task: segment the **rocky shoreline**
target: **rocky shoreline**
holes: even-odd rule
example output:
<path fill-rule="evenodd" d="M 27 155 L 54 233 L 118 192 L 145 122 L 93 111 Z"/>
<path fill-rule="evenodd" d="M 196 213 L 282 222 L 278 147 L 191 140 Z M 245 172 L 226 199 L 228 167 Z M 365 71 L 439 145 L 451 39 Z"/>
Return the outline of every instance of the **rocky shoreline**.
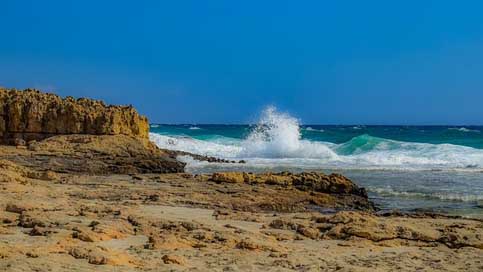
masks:
<path fill-rule="evenodd" d="M 149 123 L 131 107 L 106 106 L 102 102 L 85 99 L 62 98 L 32 90 L 21 91 L 0 89 L 0 134 L 5 145 L 0 145 L 0 271 L 287 271 L 434 271 L 483 271 L 483 222 L 479 220 L 428 214 L 377 213 L 363 188 L 342 175 L 317 173 L 271 173 L 257 174 L 236 172 L 193 175 L 184 172 L 184 163 L 177 161 L 176 156 L 189 154 L 159 149 L 147 139 Z M 232 162 L 194 155 L 195 159 L 218 162 Z"/>

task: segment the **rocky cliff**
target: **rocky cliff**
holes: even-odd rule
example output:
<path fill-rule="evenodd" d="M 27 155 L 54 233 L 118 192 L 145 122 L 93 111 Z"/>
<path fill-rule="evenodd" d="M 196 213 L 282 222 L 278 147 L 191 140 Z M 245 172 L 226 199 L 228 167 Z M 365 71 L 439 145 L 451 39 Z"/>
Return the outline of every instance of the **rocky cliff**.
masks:
<path fill-rule="evenodd" d="M 125 135 L 143 139 L 148 139 L 149 126 L 147 118 L 138 114 L 132 106 L 116 106 L 106 105 L 101 101 L 83 98 L 77 99 L 70 97 L 65 98 L 52 94 L 43 93 L 37 90 L 27 89 L 22 91 L 0 88 L 0 143 L 9 144 L 39 140 L 56 135 L 75 134 L 108 135 Z"/>

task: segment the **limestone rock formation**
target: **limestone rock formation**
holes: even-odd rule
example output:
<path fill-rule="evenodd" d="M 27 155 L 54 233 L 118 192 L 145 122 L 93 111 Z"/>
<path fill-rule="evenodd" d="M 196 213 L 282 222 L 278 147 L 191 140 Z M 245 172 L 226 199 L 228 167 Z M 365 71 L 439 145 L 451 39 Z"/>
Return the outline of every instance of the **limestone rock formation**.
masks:
<path fill-rule="evenodd" d="M 103 175 L 118 174 L 157 173 L 166 173 L 183 172 L 185 164 L 179 161 L 170 153 L 166 153 L 147 140 L 121 135 L 76 135 L 58 135 L 39 141 L 31 141 L 26 148 L 21 149 L 10 146 L 0 146 L 0 172 L 3 168 L 18 172 L 22 177 L 12 176 L 11 179 L 30 178 L 49 180 L 54 173 L 78 173 Z"/>
<path fill-rule="evenodd" d="M 297 174 L 288 172 L 255 174 L 242 172 L 222 172 L 220 173 L 214 173 L 211 178 L 212 181 L 219 183 L 264 183 L 269 185 L 292 186 L 302 191 L 312 191 L 333 194 L 350 194 L 367 198 L 367 194 L 364 188 L 359 187 L 349 179 L 339 174 L 334 174 L 326 175 L 322 173 L 312 172 L 305 172 Z"/>
<path fill-rule="evenodd" d="M 101 101 L 83 98 L 77 99 L 70 97 L 62 98 L 54 94 L 43 93 L 37 90 L 27 89 L 23 91 L 0 88 L 0 143 L 21 145 L 32 140 L 41 140 L 55 135 L 76 134 L 109 135 L 125 135 L 139 138 L 148 139 L 149 126 L 147 118 L 138 114 L 132 106 L 116 106 L 106 105 Z"/>

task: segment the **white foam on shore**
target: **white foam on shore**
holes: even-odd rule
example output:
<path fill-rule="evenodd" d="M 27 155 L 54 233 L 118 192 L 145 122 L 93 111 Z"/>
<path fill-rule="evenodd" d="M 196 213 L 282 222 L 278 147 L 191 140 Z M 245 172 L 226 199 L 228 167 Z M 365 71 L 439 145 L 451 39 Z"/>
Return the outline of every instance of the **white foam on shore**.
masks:
<path fill-rule="evenodd" d="M 210 156 L 214 156 L 222 158 L 226 158 L 233 157 L 229 154 L 238 154 L 242 148 L 232 145 L 226 145 L 207 141 L 199 140 L 188 137 L 173 137 L 154 133 L 150 133 L 150 140 L 154 142 L 158 147 L 171 150 L 183 151 L 201 155 Z"/>

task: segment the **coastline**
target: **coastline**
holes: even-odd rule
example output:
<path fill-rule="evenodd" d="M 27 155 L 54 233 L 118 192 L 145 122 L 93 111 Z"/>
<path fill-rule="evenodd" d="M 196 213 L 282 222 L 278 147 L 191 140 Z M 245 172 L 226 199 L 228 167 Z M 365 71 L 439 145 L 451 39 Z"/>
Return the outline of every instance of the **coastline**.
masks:
<path fill-rule="evenodd" d="M 240 172 L 196 175 L 184 173 L 184 164 L 175 158 L 179 155 L 190 155 L 160 149 L 146 139 L 147 132 L 133 134 L 118 127 L 122 122 L 113 117 L 100 125 L 103 135 L 92 135 L 81 130 L 74 134 L 63 132 L 36 140 L 22 138 L 29 127 L 7 142 L 16 144 L 0 146 L 0 269 L 8 271 L 60 270 L 97 271 L 260 271 L 379 271 L 398 270 L 479 271 L 483 269 L 483 221 L 435 214 L 376 213 L 364 190 L 354 182 L 342 176 L 317 173 L 292 174 L 288 173 L 249 174 Z M 36 120 L 39 113 L 30 111 L 30 103 L 21 102 L 19 112 L 28 117 L 17 120 Z M 234 163 L 207 157 L 197 158 L 218 163 Z M 74 120 L 85 120 L 80 113 L 89 112 L 82 107 Z M 42 134 L 44 127 L 40 125 L 36 133 Z"/>

